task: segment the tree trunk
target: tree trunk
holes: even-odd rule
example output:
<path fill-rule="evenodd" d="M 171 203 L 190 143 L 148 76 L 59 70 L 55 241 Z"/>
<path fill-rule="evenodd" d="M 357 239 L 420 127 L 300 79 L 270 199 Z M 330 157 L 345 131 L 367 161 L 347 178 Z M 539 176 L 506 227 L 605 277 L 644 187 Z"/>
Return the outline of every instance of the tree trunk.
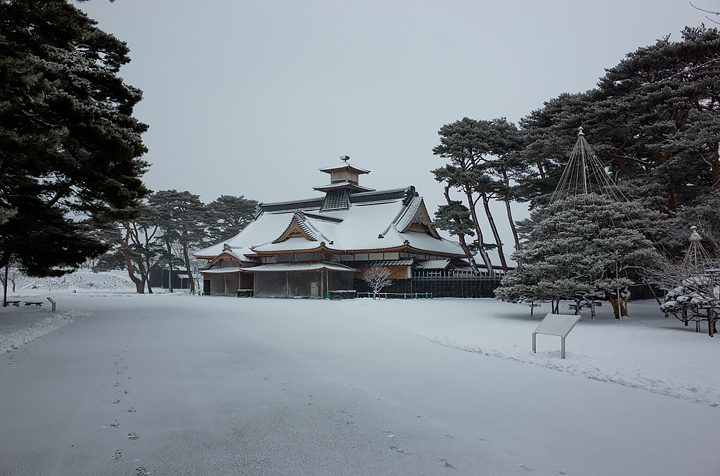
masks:
<path fill-rule="evenodd" d="M 149 276 L 150 271 L 151 267 L 150 258 L 146 257 L 145 267 L 146 269 L 146 279 L 147 289 L 149 294 L 153 294 L 153 291 L 151 287 Z"/>
<path fill-rule="evenodd" d="M 9 264 L 5 264 L 4 283 L 4 290 L 3 303 L 3 307 L 7 307 L 7 292 L 8 282 Z"/>
<path fill-rule="evenodd" d="M 497 249 L 502 268 L 504 272 L 508 272 L 508 266 L 505 259 L 503 250 L 503 246 L 501 238 L 498 231 L 492 214 L 489 207 L 489 200 L 486 194 L 482 192 L 481 197 L 483 202 L 483 206 L 490 225 L 493 236 L 497 245 Z"/>
<path fill-rule="evenodd" d="M 506 208 L 508 218 L 511 229 L 512 234 L 513 234 L 515 250 L 517 251 L 520 249 L 519 236 L 514 221 L 512 214 L 511 206 L 509 200 L 504 200 Z"/>
<path fill-rule="evenodd" d="M 520 248 L 519 237 L 514 221 L 511 208 L 510 201 L 505 194 L 503 201 L 506 207 L 506 211 L 509 223 L 514 240 L 515 246 L 515 251 L 518 251 Z M 502 176 L 506 189 L 510 191 L 510 181 L 507 174 L 506 169 L 502 169 Z"/>
<path fill-rule="evenodd" d="M 712 187 L 716 188 L 720 187 L 720 143 L 714 143 L 711 147 L 714 151 L 711 158 L 711 171 Z"/>
<path fill-rule="evenodd" d="M 127 254 L 123 253 L 125 258 L 127 271 L 131 281 L 135 284 L 136 288 L 136 292 L 139 294 L 144 294 L 144 283 L 134 274 L 133 269 L 132 261 Z"/>
<path fill-rule="evenodd" d="M 169 266 L 168 288 L 170 293 L 174 293 L 173 286 L 173 282 L 172 278 L 173 270 L 173 264 L 172 245 L 170 241 L 166 239 L 166 244 L 168 256 Z"/>
<path fill-rule="evenodd" d="M 464 234 L 458 234 L 458 238 L 460 245 L 464 252 L 468 260 L 475 275 L 480 275 L 479 271 L 473 255 L 468 246 L 466 242 Z M 451 204 L 451 200 L 449 196 L 449 186 L 446 185 L 444 189 L 444 195 L 446 199 L 447 204 L 450 205 Z M 458 221 L 456 218 L 455 220 L 456 224 Z"/>
<path fill-rule="evenodd" d="M 125 259 L 126 268 L 131 281 L 135 284 L 137 294 L 144 294 L 144 282 L 135 275 L 133 269 L 133 263 L 130 254 L 130 248 L 129 244 L 131 239 L 131 231 L 129 222 L 126 221 L 122 224 L 125 229 L 124 247 L 120 251 Z"/>
<path fill-rule="evenodd" d="M 494 273 L 491 261 L 484 247 L 484 241 L 482 231 L 480 227 L 476 211 L 476 201 L 472 197 L 472 191 L 467 187 L 465 187 L 465 192 L 468 203 L 468 207 L 471 213 L 472 220 L 474 224 L 478 243 L 478 250 L 483 260 L 489 275 L 493 277 Z"/>
<path fill-rule="evenodd" d="M 194 278 L 191 269 L 189 254 L 189 246 L 188 242 L 187 231 L 183 231 L 183 257 L 187 273 L 189 278 L 190 284 L 190 291 L 193 295 L 195 292 L 195 287 Z"/>

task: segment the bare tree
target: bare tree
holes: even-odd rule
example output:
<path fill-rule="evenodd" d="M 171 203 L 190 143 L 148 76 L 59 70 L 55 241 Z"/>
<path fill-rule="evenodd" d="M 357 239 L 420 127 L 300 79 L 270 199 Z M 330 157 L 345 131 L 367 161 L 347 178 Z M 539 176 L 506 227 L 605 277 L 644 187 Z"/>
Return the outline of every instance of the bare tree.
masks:
<path fill-rule="evenodd" d="M 391 285 L 393 281 L 389 277 L 391 274 L 390 270 L 386 267 L 376 265 L 366 269 L 363 273 L 363 280 L 371 287 L 373 294 L 373 299 L 377 299 L 379 292 L 384 288 Z"/>
<path fill-rule="evenodd" d="M 706 10 L 698 7 L 691 2 L 689 2 L 692 7 L 702 12 L 717 16 L 720 16 L 720 12 Z M 717 24 L 720 24 L 718 21 L 714 20 L 708 16 L 706 14 L 706 18 L 710 21 Z"/>

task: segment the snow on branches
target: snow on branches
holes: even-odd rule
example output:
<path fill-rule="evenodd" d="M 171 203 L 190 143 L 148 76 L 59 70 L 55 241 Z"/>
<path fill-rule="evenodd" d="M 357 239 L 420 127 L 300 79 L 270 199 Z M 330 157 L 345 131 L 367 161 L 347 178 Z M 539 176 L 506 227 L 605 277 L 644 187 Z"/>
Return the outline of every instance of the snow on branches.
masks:
<path fill-rule="evenodd" d="M 391 285 L 393 281 L 389 278 L 391 274 L 390 270 L 386 267 L 376 265 L 364 270 L 362 278 L 371 288 L 373 293 L 373 299 L 377 299 L 379 292 L 384 288 Z"/>

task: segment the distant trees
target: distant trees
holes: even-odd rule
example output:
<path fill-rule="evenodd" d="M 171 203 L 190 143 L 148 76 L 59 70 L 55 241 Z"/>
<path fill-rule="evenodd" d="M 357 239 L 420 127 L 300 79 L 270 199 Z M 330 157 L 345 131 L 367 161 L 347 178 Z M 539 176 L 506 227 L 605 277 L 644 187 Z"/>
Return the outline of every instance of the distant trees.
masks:
<path fill-rule="evenodd" d="M 140 159 L 146 151 L 140 136 L 148 128 L 132 116 L 134 107 L 142 97 L 141 91 L 125 84 L 117 74 L 122 66 L 130 61 L 126 44 L 97 28 L 95 22 L 64 0 L 16 0 L 0 2 L 0 267 L 15 259 L 25 273 L 33 275 L 60 275 L 77 267 L 88 258 L 98 256 L 106 250 L 106 245 L 94 232 L 110 219 L 129 218 L 128 212 L 149 192 L 140 180 L 148 164 Z"/>
<path fill-rule="evenodd" d="M 198 195 L 185 191 L 168 190 L 157 192 L 150 197 L 148 201 L 149 206 L 153 208 L 157 214 L 157 222 L 162 230 L 170 269 L 172 275 L 172 261 L 173 257 L 172 246 L 177 245 L 181 259 L 189 276 L 191 292 L 195 292 L 195 288 L 190 257 L 190 248 L 204 243 L 207 233 L 207 223 L 208 213 Z"/>
<path fill-rule="evenodd" d="M 254 214 L 258 203 L 253 200 L 246 199 L 242 195 L 237 197 L 226 195 L 223 195 L 207 205 L 207 210 L 209 214 L 210 222 L 208 229 L 209 241 L 214 242 L 220 242 L 229 239 L 237 234 L 249 223 L 253 220 Z"/>
<path fill-rule="evenodd" d="M 165 263 L 170 272 L 181 266 L 187 271 L 192 292 L 196 292 L 195 278 L 198 266 L 191 253 L 194 249 L 228 239 L 241 231 L 252 219 L 257 202 L 243 197 L 223 196 L 207 205 L 200 200 L 199 196 L 186 191 L 173 190 L 156 191 L 141 205 L 134 209 L 135 218 L 116 221 L 109 229 L 105 238 L 113 245 L 113 253 L 106 256 L 102 263 L 104 267 L 125 268 L 139 293 L 152 292 L 149 280 L 151 270 Z M 172 279 L 168 286 L 172 292 Z"/>

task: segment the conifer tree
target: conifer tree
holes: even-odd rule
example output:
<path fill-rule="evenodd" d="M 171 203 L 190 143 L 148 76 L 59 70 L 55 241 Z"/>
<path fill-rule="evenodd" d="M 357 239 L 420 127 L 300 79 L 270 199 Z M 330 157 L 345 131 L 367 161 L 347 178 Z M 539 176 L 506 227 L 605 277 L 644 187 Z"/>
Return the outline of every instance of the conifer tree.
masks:
<path fill-rule="evenodd" d="M 618 292 L 636 283 L 641 276 L 642 271 L 655 263 L 656 252 L 652 243 L 643 234 L 641 230 L 650 231 L 661 217 L 633 203 L 616 202 L 605 196 L 594 194 L 581 194 L 554 202 L 541 210 L 534 211 L 536 223 L 530 234 L 528 243 L 512 256 L 518 263 L 517 268 L 503 279 L 502 286 L 495 292 L 500 299 L 512 302 L 552 301 L 555 313 L 560 300 L 573 300 L 579 302 L 602 293 L 602 297 L 615 300 Z"/>
<path fill-rule="evenodd" d="M 0 266 L 5 266 L 14 257 L 26 273 L 33 275 L 59 275 L 104 252 L 108 247 L 94 233 L 107 220 L 123 217 L 148 192 L 140 178 L 148 166 L 140 158 L 146 151 L 140 136 L 148 127 L 132 117 L 133 109 L 141 98 L 141 91 L 125 84 L 117 75 L 120 67 L 129 61 L 127 44 L 97 28 L 95 22 L 64 0 L 1 0 L 0 5 L 0 213 L 5 223 L 0 224 Z"/>
<path fill-rule="evenodd" d="M 194 267 L 191 258 L 191 248 L 206 243 L 206 233 L 207 213 L 206 208 L 198 196 L 187 191 L 180 192 L 174 190 L 158 191 L 149 197 L 148 204 L 155 209 L 157 223 L 163 231 L 163 240 L 166 246 L 166 252 L 165 256 L 169 263 L 171 277 L 172 273 L 176 246 L 181 259 L 184 264 L 189 277 L 191 293 L 196 291 L 193 271 Z"/>
<path fill-rule="evenodd" d="M 207 205 L 207 209 L 209 224 L 208 229 L 209 241 L 214 242 L 221 242 L 233 237 L 237 234 L 249 223 L 253 220 L 254 215 L 258 202 L 254 200 L 247 199 L 242 196 L 237 197 L 228 195 L 223 195 Z"/>

